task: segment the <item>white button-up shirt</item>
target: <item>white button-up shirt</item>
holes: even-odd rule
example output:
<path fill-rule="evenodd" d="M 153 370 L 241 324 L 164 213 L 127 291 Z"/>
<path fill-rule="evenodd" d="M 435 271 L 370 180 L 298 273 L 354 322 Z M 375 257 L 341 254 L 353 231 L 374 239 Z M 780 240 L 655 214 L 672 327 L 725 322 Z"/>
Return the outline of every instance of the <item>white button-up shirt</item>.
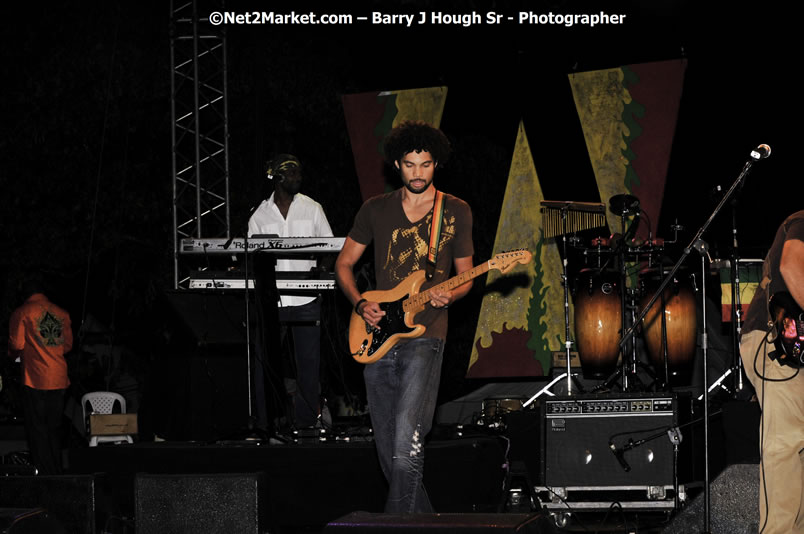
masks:
<path fill-rule="evenodd" d="M 311 198 L 301 193 L 296 193 L 288 210 L 287 219 L 283 216 L 274 201 L 274 194 L 268 199 L 262 202 L 249 220 L 248 229 L 249 236 L 261 234 L 273 234 L 282 237 L 334 237 L 321 205 Z M 276 271 L 309 271 L 317 265 L 315 260 L 303 260 L 277 259 L 276 266 Z M 281 306 L 300 306 L 313 301 L 315 297 L 281 295 Z"/>

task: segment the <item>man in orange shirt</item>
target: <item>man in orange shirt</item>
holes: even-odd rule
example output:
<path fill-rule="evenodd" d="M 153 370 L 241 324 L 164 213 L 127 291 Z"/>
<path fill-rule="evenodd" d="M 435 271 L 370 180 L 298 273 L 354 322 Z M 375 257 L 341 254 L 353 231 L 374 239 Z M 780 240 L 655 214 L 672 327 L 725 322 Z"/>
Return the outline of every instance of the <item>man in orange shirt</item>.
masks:
<path fill-rule="evenodd" d="M 23 287 L 24 295 L 28 297 L 24 304 L 14 311 L 9 321 L 9 355 L 13 358 L 20 358 L 22 374 L 22 399 L 28 443 L 32 461 L 41 474 L 60 474 L 62 469 L 60 435 L 59 430 L 64 407 L 64 393 L 70 382 L 67 373 L 67 365 L 64 355 L 71 350 L 73 339 L 69 314 L 61 308 L 50 302 L 37 283 L 28 283 Z"/>

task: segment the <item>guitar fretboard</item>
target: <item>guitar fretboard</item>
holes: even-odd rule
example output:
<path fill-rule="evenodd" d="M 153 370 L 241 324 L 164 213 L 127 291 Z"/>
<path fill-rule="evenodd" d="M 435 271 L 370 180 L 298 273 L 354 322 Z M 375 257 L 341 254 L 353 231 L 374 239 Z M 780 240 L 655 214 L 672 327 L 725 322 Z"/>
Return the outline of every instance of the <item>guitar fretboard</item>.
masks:
<path fill-rule="evenodd" d="M 452 290 L 489 271 L 490 267 L 490 260 L 457 275 L 423 292 L 411 296 L 403 301 L 403 311 L 408 312 L 421 306 L 427 303 L 430 298 L 429 291 L 434 290 L 442 291 L 447 290 Z"/>

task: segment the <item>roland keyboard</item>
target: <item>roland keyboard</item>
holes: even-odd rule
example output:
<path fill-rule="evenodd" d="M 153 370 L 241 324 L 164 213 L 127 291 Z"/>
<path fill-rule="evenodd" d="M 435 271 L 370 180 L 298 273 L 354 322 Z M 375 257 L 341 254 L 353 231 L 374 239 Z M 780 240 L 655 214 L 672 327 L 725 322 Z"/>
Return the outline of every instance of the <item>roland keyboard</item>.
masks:
<path fill-rule="evenodd" d="M 324 290 L 333 290 L 336 286 L 334 273 L 328 272 L 319 272 L 277 271 L 276 276 L 277 288 L 281 294 L 312 293 Z M 218 289 L 243 290 L 246 286 L 246 280 L 241 271 L 193 271 L 190 276 L 189 289 Z M 248 289 L 254 289 L 254 278 L 249 278 L 248 283 Z"/>
<path fill-rule="evenodd" d="M 314 253 L 337 253 L 342 249 L 345 239 L 344 237 L 252 237 L 247 240 L 249 253 L 254 252 L 271 252 L 279 254 Z M 246 240 L 242 238 L 227 239 L 223 238 L 200 239 L 196 238 L 186 238 L 181 240 L 179 250 L 180 254 L 237 254 L 244 253 L 246 249 Z"/>

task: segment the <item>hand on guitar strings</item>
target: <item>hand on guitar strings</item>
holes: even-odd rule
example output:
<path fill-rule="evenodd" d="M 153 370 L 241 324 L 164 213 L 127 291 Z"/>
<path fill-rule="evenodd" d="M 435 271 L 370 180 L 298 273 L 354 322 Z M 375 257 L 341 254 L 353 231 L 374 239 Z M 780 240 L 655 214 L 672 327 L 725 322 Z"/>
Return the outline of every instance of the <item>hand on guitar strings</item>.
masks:
<path fill-rule="evenodd" d="M 360 307 L 360 315 L 371 327 L 379 329 L 378 324 L 382 317 L 386 315 L 386 312 L 381 309 L 379 303 L 370 301 L 368 301 Z"/>

